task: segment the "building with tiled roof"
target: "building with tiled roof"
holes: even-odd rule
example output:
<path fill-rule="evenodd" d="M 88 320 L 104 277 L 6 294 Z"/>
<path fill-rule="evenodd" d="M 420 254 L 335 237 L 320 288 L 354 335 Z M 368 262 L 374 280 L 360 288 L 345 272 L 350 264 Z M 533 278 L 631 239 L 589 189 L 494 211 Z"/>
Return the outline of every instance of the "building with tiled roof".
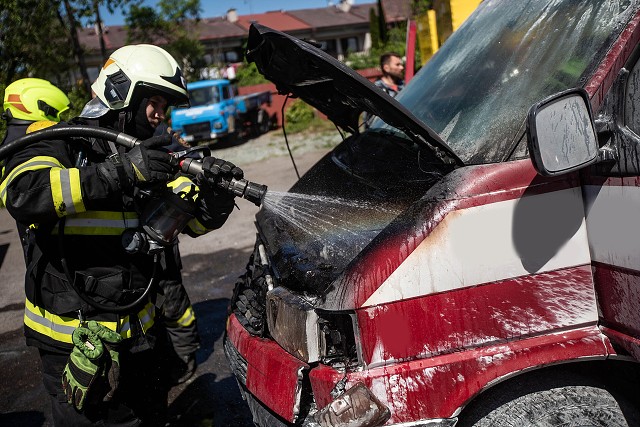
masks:
<path fill-rule="evenodd" d="M 320 8 L 288 11 L 282 10 L 250 15 L 238 15 L 234 9 L 230 9 L 226 16 L 222 17 L 205 18 L 187 23 L 190 34 L 196 35 L 204 47 L 206 63 L 213 64 L 235 63 L 242 60 L 242 47 L 245 45 L 251 23 L 256 22 L 303 39 L 310 39 L 320 44 L 321 48 L 335 57 L 342 59 L 346 53 L 367 51 L 372 46 L 369 30 L 369 14 L 371 9 L 375 10 L 377 15 L 378 4 L 374 2 L 359 4 L 352 4 L 352 0 L 344 0 L 339 5 Z M 91 79 L 95 78 L 103 61 L 100 52 L 100 44 L 95 27 L 83 28 L 79 33 L 80 42 L 86 53 L 85 59 Z M 127 28 L 123 26 L 112 26 L 104 29 L 103 34 L 107 55 L 127 43 Z M 162 45 L 164 40 L 156 40 L 155 44 Z M 392 2 L 409 0 L 385 0 Z"/>
<path fill-rule="evenodd" d="M 273 28 L 286 33 L 293 34 L 300 32 L 308 31 L 311 27 L 307 23 L 298 19 L 290 13 L 281 9 L 280 11 L 272 11 L 260 14 L 242 15 L 238 16 L 236 24 L 248 32 L 250 25 L 254 22 Z"/>
<path fill-rule="evenodd" d="M 381 0 L 381 4 L 386 24 L 394 24 L 400 22 L 404 22 L 412 16 L 412 4 L 411 0 Z"/>

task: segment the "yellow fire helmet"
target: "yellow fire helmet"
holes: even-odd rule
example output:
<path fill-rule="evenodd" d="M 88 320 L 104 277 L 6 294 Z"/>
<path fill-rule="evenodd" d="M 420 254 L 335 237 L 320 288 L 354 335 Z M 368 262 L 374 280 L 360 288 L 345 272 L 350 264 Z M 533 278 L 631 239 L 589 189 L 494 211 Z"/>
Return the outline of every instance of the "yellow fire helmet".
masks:
<path fill-rule="evenodd" d="M 185 79 L 177 62 L 168 52 L 157 46 L 145 44 L 123 46 L 113 52 L 102 68 L 97 79 L 92 86 L 92 90 L 96 94 L 96 98 L 86 106 L 81 116 L 86 117 L 98 116 L 105 113 L 104 109 L 113 110 L 120 110 L 129 106 L 136 97 L 159 95 L 165 97 L 170 105 L 177 106 L 188 106 L 189 100 Z M 103 108 L 95 104 L 99 101 Z"/>
<path fill-rule="evenodd" d="M 19 120 L 32 121 L 48 120 L 58 122 L 61 120 L 60 115 L 70 108 L 70 102 L 65 93 L 48 81 L 37 78 L 26 78 L 15 81 L 6 87 L 4 95 L 3 112 L 10 118 Z"/>

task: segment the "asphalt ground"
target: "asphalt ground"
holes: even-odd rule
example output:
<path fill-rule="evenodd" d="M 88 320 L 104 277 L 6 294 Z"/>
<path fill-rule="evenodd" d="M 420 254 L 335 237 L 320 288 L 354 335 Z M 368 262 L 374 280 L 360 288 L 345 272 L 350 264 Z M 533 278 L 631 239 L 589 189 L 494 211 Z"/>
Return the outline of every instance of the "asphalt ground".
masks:
<path fill-rule="evenodd" d="M 254 217 L 259 208 L 245 200 L 237 200 L 238 208 L 222 228 L 197 239 L 180 237 L 184 282 L 195 310 L 203 347 L 197 353 L 198 368 L 193 378 L 186 383 L 173 388 L 170 393 L 169 407 L 172 426 L 253 426 L 247 405 L 242 399 L 236 381 L 229 368 L 222 347 L 227 307 L 235 281 L 243 272 L 255 242 Z M 5 209 L 0 209 L 0 347 L 0 426 L 51 426 L 49 400 L 41 383 L 39 358 L 36 349 L 25 346 L 22 328 L 24 305 L 23 280 L 25 266 L 14 222 Z M 255 139 L 228 144 L 213 145 L 212 155 L 231 161 L 244 169 L 246 179 L 268 186 L 270 191 L 286 191 L 297 179 L 281 131 L 276 130 Z M 339 140 L 337 132 L 319 134 L 293 134 L 289 139 L 298 172 L 302 174 L 335 145 Z"/>

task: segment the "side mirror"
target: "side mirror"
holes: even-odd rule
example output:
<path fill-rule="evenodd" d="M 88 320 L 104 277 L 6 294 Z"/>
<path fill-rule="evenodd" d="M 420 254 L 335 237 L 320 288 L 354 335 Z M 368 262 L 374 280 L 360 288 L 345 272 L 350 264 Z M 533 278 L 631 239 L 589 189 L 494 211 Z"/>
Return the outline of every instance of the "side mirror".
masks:
<path fill-rule="evenodd" d="M 578 88 L 565 91 L 554 95 L 532 106 L 528 113 L 527 124 L 527 132 L 529 151 L 534 166 L 540 175 L 547 176 L 559 175 L 577 170 L 595 162 L 599 148 L 588 95 L 586 91 Z"/>

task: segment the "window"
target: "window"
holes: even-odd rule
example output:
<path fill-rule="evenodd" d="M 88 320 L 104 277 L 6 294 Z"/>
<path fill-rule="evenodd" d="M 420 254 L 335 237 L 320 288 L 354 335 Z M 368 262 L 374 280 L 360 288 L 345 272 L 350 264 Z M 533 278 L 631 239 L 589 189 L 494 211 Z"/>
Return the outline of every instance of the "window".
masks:
<path fill-rule="evenodd" d="M 212 86 L 208 87 L 194 89 L 190 89 L 189 94 L 190 102 L 192 107 L 213 104 L 219 102 L 219 90 L 217 86 Z"/>
<path fill-rule="evenodd" d="M 331 55 L 335 56 L 337 53 L 337 45 L 335 40 L 333 39 L 329 39 L 331 40 L 325 40 L 317 42 L 320 43 L 320 49 Z"/>
<path fill-rule="evenodd" d="M 224 57 L 225 55 L 225 62 L 239 62 L 240 60 L 240 58 L 237 52 L 235 51 L 227 51 L 229 52 L 225 52 Z"/>
<path fill-rule="evenodd" d="M 233 98 L 233 94 L 232 87 L 230 86 L 226 86 L 223 91 L 223 99 L 225 99 L 225 100 Z"/>
<path fill-rule="evenodd" d="M 351 52 L 357 52 L 359 51 L 358 46 L 358 41 L 357 37 L 351 37 L 347 38 L 344 38 L 340 40 L 341 44 L 342 52 L 344 54 Z"/>

